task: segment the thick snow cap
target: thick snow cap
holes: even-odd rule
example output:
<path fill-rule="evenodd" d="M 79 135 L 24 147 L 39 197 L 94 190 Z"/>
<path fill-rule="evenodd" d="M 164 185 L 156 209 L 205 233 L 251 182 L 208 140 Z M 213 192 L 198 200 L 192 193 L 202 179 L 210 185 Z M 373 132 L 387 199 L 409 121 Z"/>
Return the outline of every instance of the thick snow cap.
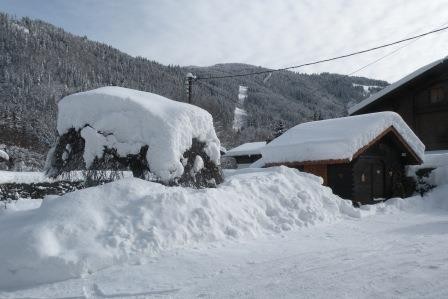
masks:
<path fill-rule="evenodd" d="M 266 142 L 262 141 L 264 142 L 258 142 L 246 143 L 227 151 L 226 156 L 232 156 L 230 157 L 237 156 L 254 155 L 261 154 L 261 148 L 263 148 L 266 144 Z"/>
<path fill-rule="evenodd" d="M 356 153 L 390 127 L 393 127 L 420 159 L 423 161 L 425 146 L 398 114 L 394 112 L 380 112 L 375 113 L 324 120 L 305 123 L 300 124 L 290 129 L 282 135 L 272 141 L 262 149 L 262 159 L 264 164 L 273 163 L 314 161 L 333 160 L 347 160 L 351 161 Z"/>
<path fill-rule="evenodd" d="M 179 177 L 183 174 L 184 168 L 181 162 L 184 152 L 191 147 L 193 137 L 206 144 L 206 153 L 215 164 L 219 164 L 220 152 L 219 154 L 220 143 L 214 130 L 212 117 L 207 111 L 192 105 L 171 100 L 155 94 L 119 87 L 110 86 L 71 95 L 64 98 L 58 104 L 59 111 L 57 125 L 59 135 L 66 133 L 70 128 L 81 129 L 81 135 L 85 140 L 84 159 L 88 168 L 96 157 L 101 156 L 105 146 L 115 148 L 120 156 L 138 153 L 142 146 L 148 145 L 147 159 L 151 172 L 166 181 Z"/>

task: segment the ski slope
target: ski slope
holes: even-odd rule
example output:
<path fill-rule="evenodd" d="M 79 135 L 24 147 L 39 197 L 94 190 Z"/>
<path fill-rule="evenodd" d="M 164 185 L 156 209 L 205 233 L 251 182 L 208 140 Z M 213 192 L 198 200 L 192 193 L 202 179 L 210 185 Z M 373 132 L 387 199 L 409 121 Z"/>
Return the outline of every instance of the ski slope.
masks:
<path fill-rule="evenodd" d="M 245 109 L 244 111 L 244 103 L 248 95 L 248 88 L 245 86 L 239 86 L 238 99 L 238 101 L 234 111 L 233 130 L 235 131 L 239 131 L 246 125 L 247 113 Z"/>

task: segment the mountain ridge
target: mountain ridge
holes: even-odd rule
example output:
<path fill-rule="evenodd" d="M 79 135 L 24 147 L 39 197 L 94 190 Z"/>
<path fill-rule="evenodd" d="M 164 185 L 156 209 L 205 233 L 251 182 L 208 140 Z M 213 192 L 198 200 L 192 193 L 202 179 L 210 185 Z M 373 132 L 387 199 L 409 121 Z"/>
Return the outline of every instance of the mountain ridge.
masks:
<path fill-rule="evenodd" d="M 155 93 L 180 101 L 186 101 L 184 75 L 190 71 L 199 77 L 217 76 L 269 69 L 240 63 L 219 63 L 209 67 L 166 65 L 141 57 L 134 57 L 105 44 L 89 40 L 85 37 L 78 36 L 45 22 L 28 18 L 17 19 L 0 12 L 0 133 L 0 143 L 10 147 L 18 147 L 43 156 L 56 139 L 55 127 L 57 112 L 57 101 L 69 94 L 108 85 L 116 85 Z M 217 132 L 223 144 L 229 147 L 245 142 L 267 139 L 274 133 L 280 122 L 287 128 L 304 121 L 347 115 L 347 106 L 360 101 L 367 96 L 364 86 L 388 86 L 386 81 L 327 73 L 317 74 L 306 74 L 284 71 L 265 75 L 196 81 L 193 86 L 193 104 L 205 109 L 213 115 Z M 244 102 L 244 108 L 247 113 L 246 126 L 236 133 L 232 128 L 235 107 L 238 102 L 239 85 L 248 87 L 247 98 Z M 26 152 L 17 158 L 27 162 Z"/>

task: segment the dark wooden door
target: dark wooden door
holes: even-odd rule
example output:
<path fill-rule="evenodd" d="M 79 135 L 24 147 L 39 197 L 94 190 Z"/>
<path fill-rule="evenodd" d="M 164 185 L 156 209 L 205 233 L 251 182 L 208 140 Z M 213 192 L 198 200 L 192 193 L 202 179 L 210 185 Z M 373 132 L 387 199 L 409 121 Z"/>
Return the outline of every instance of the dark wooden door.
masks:
<path fill-rule="evenodd" d="M 372 200 L 380 198 L 385 198 L 386 196 L 385 192 L 384 171 L 384 166 L 382 162 L 380 161 L 376 161 L 371 164 L 371 173 L 372 181 L 371 179 L 372 189 L 372 193 L 371 198 Z"/>
<path fill-rule="evenodd" d="M 357 160 L 353 168 L 354 184 L 353 201 L 358 202 L 361 204 L 371 204 L 377 202 L 373 199 L 386 198 L 385 189 L 385 177 L 384 164 L 379 157 L 364 157 Z"/>

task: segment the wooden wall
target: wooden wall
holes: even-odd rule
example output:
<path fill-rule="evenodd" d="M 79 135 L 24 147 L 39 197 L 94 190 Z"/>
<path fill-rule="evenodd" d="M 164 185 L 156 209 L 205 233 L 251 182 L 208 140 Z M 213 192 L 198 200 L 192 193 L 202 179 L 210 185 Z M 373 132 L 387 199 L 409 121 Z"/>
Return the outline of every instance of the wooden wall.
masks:
<path fill-rule="evenodd" d="M 313 165 L 303 165 L 303 171 L 305 172 L 314 174 L 314 175 L 322 177 L 324 181 L 324 185 L 328 185 L 327 165 L 320 164 L 317 164 Z"/>
<path fill-rule="evenodd" d="M 383 111 L 394 111 L 401 115 L 406 122 L 414 131 L 424 143 L 427 150 L 433 150 L 448 149 L 448 62 L 426 73 L 398 89 L 384 96 L 368 106 L 353 114 L 360 114 Z"/>

